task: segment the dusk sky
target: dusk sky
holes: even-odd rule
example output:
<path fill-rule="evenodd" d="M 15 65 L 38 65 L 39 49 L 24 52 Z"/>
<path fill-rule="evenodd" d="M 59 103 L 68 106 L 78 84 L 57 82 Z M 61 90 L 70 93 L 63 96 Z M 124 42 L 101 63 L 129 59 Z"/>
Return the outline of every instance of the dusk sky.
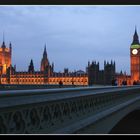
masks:
<path fill-rule="evenodd" d="M 17 70 L 23 71 L 27 70 L 29 63 L 32 58 L 34 62 L 35 70 L 39 70 L 45 43 L 47 48 L 47 52 L 50 63 L 54 62 L 54 70 L 58 72 L 63 70 L 65 68 L 69 68 L 70 71 L 77 70 L 84 70 L 87 65 L 89 61 L 95 60 L 100 62 L 100 69 L 103 69 L 103 64 L 104 60 L 110 61 L 113 60 L 116 62 L 116 71 L 120 73 L 120 70 L 126 71 L 130 75 L 130 60 L 129 51 L 133 36 L 135 27 L 136 24 L 138 33 L 140 35 L 140 6 L 73 6 L 45 6 L 0 6 L 0 42 L 2 45 L 3 37 L 3 33 L 4 31 L 6 44 L 7 46 L 11 40 L 13 46 L 12 59 L 12 65 L 16 64 Z"/>

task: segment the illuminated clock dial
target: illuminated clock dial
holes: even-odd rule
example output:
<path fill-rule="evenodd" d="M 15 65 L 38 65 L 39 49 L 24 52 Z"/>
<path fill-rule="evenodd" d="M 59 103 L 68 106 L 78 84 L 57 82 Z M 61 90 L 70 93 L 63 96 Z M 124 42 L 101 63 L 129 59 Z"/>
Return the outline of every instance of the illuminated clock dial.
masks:
<path fill-rule="evenodd" d="M 138 50 L 137 49 L 133 49 L 132 52 L 132 54 L 136 55 L 138 52 Z"/>

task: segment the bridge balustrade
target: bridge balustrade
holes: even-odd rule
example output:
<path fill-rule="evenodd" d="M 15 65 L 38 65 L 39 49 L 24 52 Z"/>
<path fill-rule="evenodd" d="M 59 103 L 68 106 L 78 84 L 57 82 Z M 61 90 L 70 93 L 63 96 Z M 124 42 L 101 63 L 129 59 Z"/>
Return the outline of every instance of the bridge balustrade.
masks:
<path fill-rule="evenodd" d="M 47 134 L 57 133 L 61 134 L 66 133 L 78 133 L 79 130 L 82 129 L 92 123 L 94 123 L 114 112 L 129 105 L 134 103 L 135 101 L 140 100 L 140 86 L 127 86 L 125 87 L 100 87 L 96 88 L 92 87 L 74 88 L 62 89 L 47 89 L 25 90 L 18 90 L 0 91 L 0 133 L 5 134 L 5 133 L 12 134 L 27 134 L 40 133 Z"/>

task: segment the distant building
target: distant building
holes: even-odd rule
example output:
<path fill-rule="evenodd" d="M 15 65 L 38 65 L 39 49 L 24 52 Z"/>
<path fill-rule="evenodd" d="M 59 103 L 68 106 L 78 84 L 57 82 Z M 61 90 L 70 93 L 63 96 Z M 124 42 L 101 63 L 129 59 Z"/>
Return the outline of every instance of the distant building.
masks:
<path fill-rule="evenodd" d="M 35 71 L 34 66 L 32 58 L 31 60 L 28 69 L 28 71 L 18 71 L 16 70 L 16 66 L 13 67 L 11 64 L 12 48 L 11 42 L 8 49 L 6 46 L 4 41 L 0 49 L 0 83 L 3 84 L 59 84 L 59 83 L 61 80 L 64 85 L 73 85 L 71 84 L 77 85 L 81 85 L 85 86 L 88 85 L 88 80 L 87 73 L 81 70 L 80 70 L 76 72 L 69 72 L 69 70 L 68 69 L 64 69 L 64 72 L 54 72 L 54 64 L 53 62 L 51 66 L 50 63 L 48 59 L 46 48 L 46 45 L 45 45 L 42 59 L 41 60 L 40 71 Z"/>
<path fill-rule="evenodd" d="M 110 61 L 112 62 L 109 64 L 109 62 L 104 61 L 104 70 L 100 70 L 99 65 L 99 61 L 98 63 L 95 61 L 93 61 L 90 65 L 90 62 L 88 62 L 88 68 L 87 66 L 88 76 L 88 84 L 91 85 L 111 85 L 112 80 L 115 76 L 115 62 Z"/>

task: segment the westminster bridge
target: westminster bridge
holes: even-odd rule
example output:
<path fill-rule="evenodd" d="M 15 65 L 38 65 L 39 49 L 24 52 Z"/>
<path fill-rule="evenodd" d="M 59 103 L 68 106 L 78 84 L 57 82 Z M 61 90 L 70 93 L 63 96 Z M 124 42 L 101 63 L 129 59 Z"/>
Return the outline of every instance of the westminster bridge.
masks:
<path fill-rule="evenodd" d="M 113 130 L 119 123 L 124 118 L 135 111 L 139 112 L 140 104 L 140 86 L 123 86 L 119 87 L 115 86 L 104 86 L 100 87 L 82 87 L 66 88 L 46 89 L 42 89 L 12 90 L 6 90 L 0 91 L 0 133 L 3 134 L 104 134 L 113 133 Z M 10 88 L 10 86 L 6 85 L 6 89 Z"/>

